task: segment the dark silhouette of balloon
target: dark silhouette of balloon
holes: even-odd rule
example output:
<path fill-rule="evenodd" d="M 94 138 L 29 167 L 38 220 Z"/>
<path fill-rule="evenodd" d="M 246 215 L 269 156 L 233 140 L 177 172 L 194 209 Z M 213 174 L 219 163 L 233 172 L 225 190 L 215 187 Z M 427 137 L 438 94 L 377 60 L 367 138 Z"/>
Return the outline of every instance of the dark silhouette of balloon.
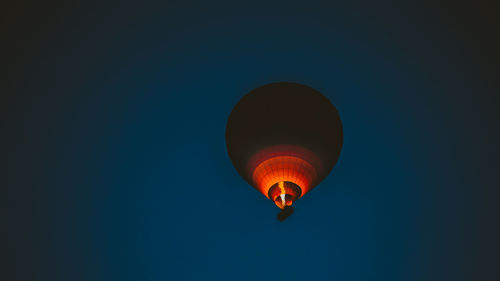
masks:
<path fill-rule="evenodd" d="M 228 153 L 238 173 L 250 184 L 281 208 L 285 214 L 278 217 L 281 221 L 294 211 L 289 206 L 321 182 L 328 174 L 334 166 L 339 156 L 343 142 L 341 121 L 336 109 L 328 99 L 317 91 L 307 86 L 294 83 L 281 82 L 268 84 L 253 90 L 242 98 L 235 106 L 228 119 L 226 130 L 226 142 Z"/>

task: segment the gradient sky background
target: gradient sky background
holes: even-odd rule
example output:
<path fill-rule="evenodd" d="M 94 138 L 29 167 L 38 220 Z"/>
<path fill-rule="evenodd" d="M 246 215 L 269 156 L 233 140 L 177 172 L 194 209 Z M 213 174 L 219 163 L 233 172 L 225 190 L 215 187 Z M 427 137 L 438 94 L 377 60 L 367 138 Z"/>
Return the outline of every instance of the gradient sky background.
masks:
<path fill-rule="evenodd" d="M 84 4 L 40 1 L 32 4 L 4 2 L 0 8 L 2 40 L 0 90 L 2 190 L 2 240 L 1 280 L 291 280 L 499 280 L 497 197 L 499 160 L 499 69 L 498 16 L 492 7 L 416 1 L 371 1 L 342 3 L 305 1 L 262 2 L 166 1 L 157 4 L 144 1 L 88 1 Z M 294 215 L 281 224 L 275 218 L 278 208 L 239 177 L 226 154 L 224 134 L 227 117 L 238 100 L 253 88 L 281 80 L 309 85 L 326 95 L 337 106 L 344 125 L 344 146 L 337 166 L 323 183 L 296 203 Z"/>

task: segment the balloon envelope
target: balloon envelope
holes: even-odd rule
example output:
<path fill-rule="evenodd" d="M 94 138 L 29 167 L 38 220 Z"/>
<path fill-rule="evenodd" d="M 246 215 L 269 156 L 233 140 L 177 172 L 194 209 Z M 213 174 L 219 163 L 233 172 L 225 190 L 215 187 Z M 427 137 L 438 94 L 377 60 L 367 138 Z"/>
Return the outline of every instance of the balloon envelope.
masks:
<path fill-rule="evenodd" d="M 242 98 L 235 106 L 228 119 L 226 130 L 226 142 L 228 153 L 238 173 L 251 185 L 282 208 L 289 205 L 312 189 L 327 176 L 338 160 L 343 142 L 341 121 L 337 110 L 327 98 L 317 91 L 307 86 L 295 83 L 282 82 L 268 84 L 253 90 Z"/>

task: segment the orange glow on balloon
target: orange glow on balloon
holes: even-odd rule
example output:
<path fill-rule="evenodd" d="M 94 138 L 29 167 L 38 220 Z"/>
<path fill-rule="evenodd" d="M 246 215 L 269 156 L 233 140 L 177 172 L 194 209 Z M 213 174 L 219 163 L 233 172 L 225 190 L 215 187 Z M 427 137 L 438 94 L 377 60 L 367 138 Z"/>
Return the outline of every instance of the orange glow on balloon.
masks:
<path fill-rule="evenodd" d="M 279 182 L 290 182 L 294 183 L 300 187 L 302 191 L 301 196 L 302 196 L 310 190 L 317 177 L 317 173 L 314 167 L 306 161 L 300 158 L 293 156 L 276 156 L 278 157 L 273 157 L 262 162 L 253 170 L 252 178 L 258 190 L 267 197 L 269 198 L 268 194 L 270 187 Z"/>

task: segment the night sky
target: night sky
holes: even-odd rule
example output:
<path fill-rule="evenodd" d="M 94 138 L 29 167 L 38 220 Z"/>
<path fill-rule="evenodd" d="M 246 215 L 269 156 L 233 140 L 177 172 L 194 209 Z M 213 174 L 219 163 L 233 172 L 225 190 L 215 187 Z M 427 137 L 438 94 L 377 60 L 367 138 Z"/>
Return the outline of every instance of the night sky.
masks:
<path fill-rule="evenodd" d="M 348 1 L 344 3 L 305 1 L 230 2 L 198 1 L 85 1 L 35 2 L 9 1 L 0 3 L 0 119 L 0 189 L 1 280 L 85 281 L 104 280 L 289 280 L 387 280 L 402 281 L 443 280 L 500 280 L 498 188 L 500 128 L 500 49 L 498 12 L 486 3 L 468 4 L 414 1 Z M 337 165 L 323 182 L 295 204 L 295 213 L 283 223 L 276 221 L 277 207 L 239 177 L 226 152 L 225 125 L 232 108 L 244 94 L 259 86 L 280 80 L 305 84 L 325 94 L 338 109 L 344 127 L 344 145 Z"/>

